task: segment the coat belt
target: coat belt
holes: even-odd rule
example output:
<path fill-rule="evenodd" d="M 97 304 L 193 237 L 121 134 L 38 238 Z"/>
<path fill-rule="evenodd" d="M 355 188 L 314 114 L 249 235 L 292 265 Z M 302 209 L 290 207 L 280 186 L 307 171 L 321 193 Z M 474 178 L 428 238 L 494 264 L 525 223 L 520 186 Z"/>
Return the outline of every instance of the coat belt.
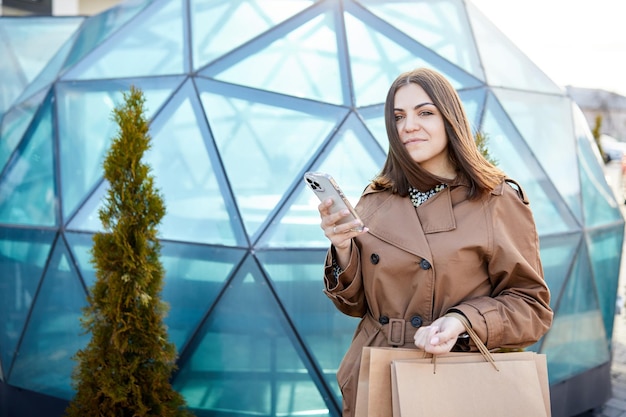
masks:
<path fill-rule="evenodd" d="M 417 330 L 417 329 L 411 322 L 411 321 L 399 318 L 389 318 L 387 324 L 382 324 L 370 314 L 368 312 L 365 316 L 369 325 L 374 328 L 379 330 L 386 336 L 388 345 L 397 347 L 402 346 L 407 342 L 412 341 Z"/>

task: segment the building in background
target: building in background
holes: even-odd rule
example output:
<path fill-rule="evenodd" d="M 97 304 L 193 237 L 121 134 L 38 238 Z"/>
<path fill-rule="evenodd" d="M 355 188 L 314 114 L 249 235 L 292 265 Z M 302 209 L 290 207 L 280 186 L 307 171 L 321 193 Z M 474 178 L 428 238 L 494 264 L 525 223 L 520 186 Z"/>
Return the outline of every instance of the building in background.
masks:
<path fill-rule="evenodd" d="M 601 133 L 608 135 L 617 139 L 622 142 L 626 143 L 626 97 L 609 91 L 568 86 L 566 90 L 568 94 L 581 109 L 589 125 L 593 128 L 595 125 L 597 116 L 601 116 Z"/>
<path fill-rule="evenodd" d="M 197 416 L 340 416 L 341 396 L 335 379 L 337 367 L 350 342 L 357 320 L 341 315 L 322 293 L 322 266 L 328 243 L 319 228 L 316 197 L 306 189 L 301 176 L 308 170 L 330 171 L 353 202 L 383 164 L 387 150 L 382 108 L 388 86 L 398 73 L 423 65 L 444 73 L 458 90 L 475 129 L 487 134 L 489 151 L 502 169 L 522 184 L 530 200 L 540 236 L 545 273 L 556 314 L 552 330 L 530 349 L 547 353 L 554 417 L 571 416 L 603 404 L 610 395 L 611 342 L 625 223 L 613 193 L 604 176 L 601 159 L 584 116 L 574 102 L 467 1 L 293 0 L 132 0 L 90 17 L 2 17 L 0 23 L 0 246 L 0 416 L 60 416 L 71 395 L 72 355 L 88 341 L 78 323 L 94 273 L 89 253 L 93 233 L 101 230 L 97 212 L 107 188 L 100 165 L 116 130 L 110 113 L 132 84 L 145 93 L 153 146 L 147 157 L 168 210 L 160 228 L 166 280 L 163 297 L 171 306 L 166 322 L 180 356 L 174 383 Z"/>

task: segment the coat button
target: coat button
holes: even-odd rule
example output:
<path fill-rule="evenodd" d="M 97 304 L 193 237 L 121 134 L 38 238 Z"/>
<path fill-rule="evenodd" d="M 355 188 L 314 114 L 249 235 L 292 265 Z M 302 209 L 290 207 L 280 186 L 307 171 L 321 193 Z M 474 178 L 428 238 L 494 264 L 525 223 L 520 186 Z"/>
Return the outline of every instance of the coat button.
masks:
<path fill-rule="evenodd" d="M 375 253 L 373 253 L 370 258 L 372 264 L 377 265 L 379 261 L 379 255 Z"/>
<path fill-rule="evenodd" d="M 379 317 L 379 323 L 383 325 L 387 324 L 389 323 L 389 319 L 388 317 L 384 315 Z"/>
<path fill-rule="evenodd" d="M 422 326 L 423 322 L 423 321 L 420 316 L 413 316 L 410 321 L 412 326 L 415 328 L 418 328 Z"/>
<path fill-rule="evenodd" d="M 420 266 L 423 270 L 427 270 L 431 268 L 431 264 L 425 259 L 422 259 L 420 262 Z"/>

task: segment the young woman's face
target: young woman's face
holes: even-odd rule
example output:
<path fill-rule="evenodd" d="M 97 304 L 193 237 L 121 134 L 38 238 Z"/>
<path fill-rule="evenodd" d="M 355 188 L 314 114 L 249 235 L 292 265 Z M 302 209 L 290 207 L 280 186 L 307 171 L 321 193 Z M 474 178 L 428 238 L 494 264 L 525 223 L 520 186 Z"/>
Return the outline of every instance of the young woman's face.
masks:
<path fill-rule="evenodd" d="M 423 168 L 433 174 L 446 178 L 454 178 L 456 174 L 454 169 L 448 158 L 448 142 L 442 115 L 422 87 L 414 82 L 399 88 L 396 92 L 394 100 L 394 111 L 397 131 L 402 142 L 412 158 L 416 162 Z"/>

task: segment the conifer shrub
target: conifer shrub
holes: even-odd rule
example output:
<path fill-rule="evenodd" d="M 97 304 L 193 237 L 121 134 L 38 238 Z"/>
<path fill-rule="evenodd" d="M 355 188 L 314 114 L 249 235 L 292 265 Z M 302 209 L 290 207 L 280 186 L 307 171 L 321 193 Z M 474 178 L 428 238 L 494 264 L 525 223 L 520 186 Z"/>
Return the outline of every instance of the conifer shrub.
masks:
<path fill-rule="evenodd" d="M 87 346 L 75 354 L 77 365 L 72 375 L 72 383 L 76 392 L 66 411 L 67 417 L 90 417 L 191 416 L 183 397 L 173 389 L 170 379 L 175 368 L 176 352 L 174 344 L 168 341 L 167 330 L 163 321 L 168 306 L 160 298 L 165 272 L 160 261 L 160 244 L 157 237 L 159 224 L 165 213 L 164 202 L 155 187 L 149 166 L 141 160 L 150 147 L 149 127 L 144 114 L 144 96 L 139 89 L 132 87 L 129 92 L 124 93 L 124 100 L 113 112 L 113 118 L 119 128 L 104 162 L 104 177 L 109 186 L 103 207 L 98 212 L 104 231 L 94 235 L 91 261 L 96 269 L 96 281 L 87 294 L 88 305 L 84 308 L 81 324 L 91 338 Z"/>

